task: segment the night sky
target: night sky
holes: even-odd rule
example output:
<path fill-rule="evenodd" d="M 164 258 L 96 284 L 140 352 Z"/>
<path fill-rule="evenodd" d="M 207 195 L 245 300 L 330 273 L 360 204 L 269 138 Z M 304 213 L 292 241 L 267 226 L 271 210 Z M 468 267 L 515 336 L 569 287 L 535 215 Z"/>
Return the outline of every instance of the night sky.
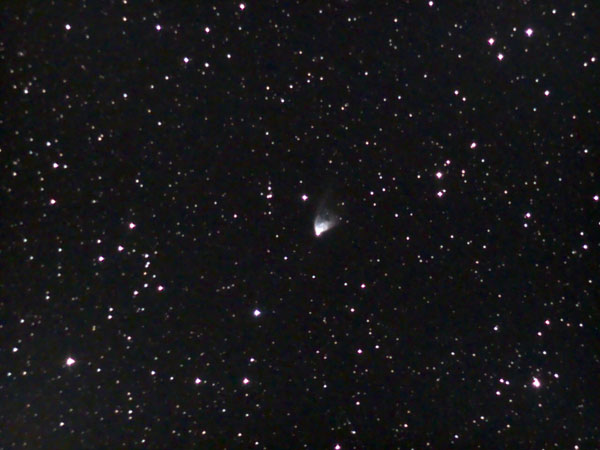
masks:
<path fill-rule="evenodd" d="M 599 8 L 593 1 L 359 1 L 169 2 L 147 1 L 28 2 L 4 1 L 1 8 L 0 159 L 1 166 L 0 279 L 0 448 L 70 449 L 153 448 L 368 449 L 372 448 L 595 449 L 600 445 L 599 168 Z"/>

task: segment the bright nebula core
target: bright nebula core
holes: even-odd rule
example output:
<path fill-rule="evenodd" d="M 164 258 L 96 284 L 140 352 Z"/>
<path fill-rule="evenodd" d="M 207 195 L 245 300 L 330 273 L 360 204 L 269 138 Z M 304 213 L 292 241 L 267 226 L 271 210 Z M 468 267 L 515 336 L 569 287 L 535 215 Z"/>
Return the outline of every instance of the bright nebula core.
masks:
<path fill-rule="evenodd" d="M 318 217 L 317 217 L 314 222 L 314 226 L 315 236 L 319 236 L 323 233 L 331 228 L 335 225 L 335 222 L 328 220 L 323 220 L 322 218 Z"/>
<path fill-rule="evenodd" d="M 339 224 L 342 216 L 340 206 L 334 197 L 331 191 L 327 191 L 324 195 L 321 200 L 317 209 L 314 221 L 314 232 L 317 237 L 329 230 L 333 228 Z"/>

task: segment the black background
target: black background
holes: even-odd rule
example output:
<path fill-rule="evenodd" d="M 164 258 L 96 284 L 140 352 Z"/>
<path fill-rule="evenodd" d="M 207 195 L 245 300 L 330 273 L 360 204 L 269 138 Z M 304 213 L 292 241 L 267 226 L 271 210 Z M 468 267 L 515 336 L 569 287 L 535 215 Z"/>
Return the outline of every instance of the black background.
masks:
<path fill-rule="evenodd" d="M 598 306 L 598 11 L 593 2 L 343 2 L 236 2 L 8 2 L 2 4 L 1 152 L 2 192 L 0 292 L 0 439 L 2 448 L 336 448 L 595 448 L 600 438 Z M 331 189 L 345 206 L 342 223 L 316 239 L 313 224 L 318 204 Z"/>

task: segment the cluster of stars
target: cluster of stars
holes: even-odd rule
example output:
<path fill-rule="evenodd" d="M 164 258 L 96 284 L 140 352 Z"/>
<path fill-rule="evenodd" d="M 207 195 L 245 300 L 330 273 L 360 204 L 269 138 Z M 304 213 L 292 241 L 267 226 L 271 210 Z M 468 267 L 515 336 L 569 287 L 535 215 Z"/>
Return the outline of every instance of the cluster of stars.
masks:
<path fill-rule="evenodd" d="M 432 19 L 447 6 L 430 0 L 418 19 L 395 8 L 362 13 L 349 2 L 332 2 L 316 10 L 313 25 L 309 13 L 295 17 L 295 5 L 273 13 L 245 3 L 196 9 L 188 18 L 184 8 L 140 8 L 123 0 L 97 22 L 114 27 L 104 32 L 80 10 L 39 16 L 48 19 L 35 31 L 17 14 L 23 35 L 6 38 L 7 74 L 15 96 L 14 145 L 22 154 L 14 157 L 6 190 L 15 201 L 7 239 L 8 283 L 15 297 L 15 319 L 5 349 L 11 363 L 0 386 L 9 406 L 31 398 L 48 398 L 48 409 L 28 404 L 5 429 L 21 428 L 37 440 L 25 443 L 11 436 L 8 446 L 64 443 L 66 438 L 91 436 L 87 421 L 99 429 L 97 447 L 111 447 L 101 428 L 131 433 L 120 443 L 176 447 L 187 439 L 208 447 L 216 435 L 248 445 L 263 431 L 265 410 L 279 422 L 294 421 L 280 439 L 298 447 L 311 444 L 291 441 L 315 424 L 301 423 L 306 409 L 332 433 L 319 448 L 365 447 L 360 431 L 380 427 L 411 447 L 436 447 L 430 442 L 407 442 L 420 433 L 445 440 L 440 448 L 466 441 L 487 427 L 495 439 L 505 430 L 552 432 L 552 413 L 560 414 L 575 449 L 592 434 L 578 424 L 593 414 L 594 398 L 585 394 L 587 373 L 593 372 L 593 358 L 575 369 L 573 351 L 590 354 L 589 339 L 594 275 L 584 273 L 596 251 L 589 222 L 600 201 L 590 173 L 593 103 L 584 88 L 597 59 L 577 21 L 587 14 L 551 9 L 539 14 L 524 8 L 520 17 L 488 17 L 495 31 Z M 326 209 L 310 232 L 307 216 L 315 220 L 313 194 L 332 181 L 352 204 L 340 227 Z M 474 401 L 465 401 L 460 412 L 447 407 L 464 400 L 452 388 L 471 379 Z M 440 418 L 456 412 L 456 427 L 441 432 Z M 85 422 L 71 419 L 82 405 L 95 405 Z M 546 416 L 535 417 L 518 410 L 538 405 Z M 418 23 L 441 28 L 429 34 Z M 154 416 L 158 425 L 134 419 Z M 480 18 L 481 9 L 463 12 Z M 35 356 L 50 348 L 49 359 Z M 372 42 L 366 30 L 378 30 Z"/>

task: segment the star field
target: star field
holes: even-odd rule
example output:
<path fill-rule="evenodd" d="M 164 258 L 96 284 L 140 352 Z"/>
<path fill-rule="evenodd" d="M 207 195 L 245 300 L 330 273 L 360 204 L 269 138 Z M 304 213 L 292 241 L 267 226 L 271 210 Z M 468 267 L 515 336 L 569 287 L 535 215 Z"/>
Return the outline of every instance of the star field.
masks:
<path fill-rule="evenodd" d="M 423 449 L 473 448 L 592 449 L 600 446 L 600 354 L 598 293 L 599 161 L 598 5 L 588 1 L 556 2 L 331 1 L 327 2 L 6 2 L 2 3 L 0 152 L 2 195 L 0 301 L 0 448 L 96 449 L 105 448 Z"/>

